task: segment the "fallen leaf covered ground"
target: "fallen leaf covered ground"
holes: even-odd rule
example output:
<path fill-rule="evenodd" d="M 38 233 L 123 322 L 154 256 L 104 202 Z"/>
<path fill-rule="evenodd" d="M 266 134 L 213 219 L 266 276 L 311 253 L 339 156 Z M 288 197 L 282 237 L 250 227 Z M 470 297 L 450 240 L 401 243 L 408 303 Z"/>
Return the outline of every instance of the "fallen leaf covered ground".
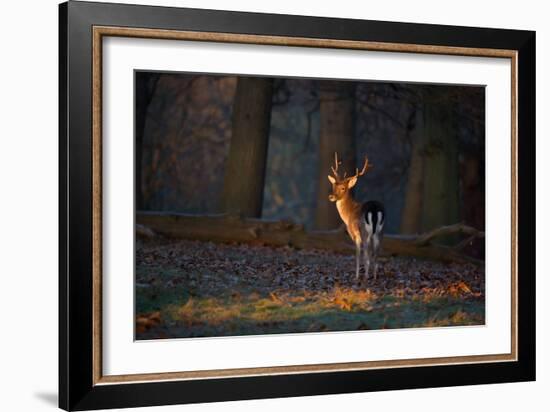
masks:
<path fill-rule="evenodd" d="M 298 250 L 288 247 L 278 248 L 237 244 L 231 245 L 182 240 L 155 239 L 138 241 L 136 249 L 136 339 L 247 335 L 256 334 L 311 332 L 485 324 L 485 269 L 469 264 L 451 264 L 400 257 L 380 259 L 377 279 L 355 279 L 355 257 L 318 250 Z"/>

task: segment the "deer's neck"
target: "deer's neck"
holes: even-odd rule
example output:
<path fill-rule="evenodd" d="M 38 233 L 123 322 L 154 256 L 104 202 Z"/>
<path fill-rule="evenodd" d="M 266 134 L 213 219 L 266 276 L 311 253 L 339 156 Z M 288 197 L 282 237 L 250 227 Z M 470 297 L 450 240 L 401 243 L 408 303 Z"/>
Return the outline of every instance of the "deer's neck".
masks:
<path fill-rule="evenodd" d="M 344 197 L 336 202 L 336 206 L 340 216 L 344 223 L 348 226 L 357 219 L 358 213 L 360 211 L 361 205 L 353 199 L 352 195 L 348 192 Z"/>

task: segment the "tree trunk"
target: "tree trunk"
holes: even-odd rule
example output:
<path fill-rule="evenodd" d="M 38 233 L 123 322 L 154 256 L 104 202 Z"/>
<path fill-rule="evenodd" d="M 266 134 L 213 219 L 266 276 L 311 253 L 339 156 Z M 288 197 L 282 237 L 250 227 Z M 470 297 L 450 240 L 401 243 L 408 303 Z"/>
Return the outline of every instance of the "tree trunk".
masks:
<path fill-rule="evenodd" d="M 453 122 L 452 107 L 442 96 L 436 95 L 427 99 L 424 106 L 424 131 L 426 142 L 424 149 L 424 173 L 422 219 L 422 231 L 428 231 L 438 227 L 460 221 L 458 204 L 459 190 L 458 165 L 458 150 L 457 137 L 453 131 L 455 130 Z"/>
<path fill-rule="evenodd" d="M 424 170 L 424 160 L 423 156 L 424 146 L 422 117 L 422 112 L 418 107 L 416 110 L 416 125 L 412 133 L 413 144 L 410 163 L 404 204 L 401 217 L 401 233 L 406 234 L 412 234 L 421 232 L 422 210 L 423 176 Z"/>
<path fill-rule="evenodd" d="M 327 178 L 331 171 L 330 167 L 334 164 L 334 153 L 338 152 L 338 157 L 342 162 L 340 168 L 349 174 L 354 172 L 356 167 L 356 151 L 354 135 L 355 121 L 355 86 L 354 82 L 336 81 L 320 81 L 320 131 L 318 177 L 317 188 L 318 187 L 315 223 L 315 227 L 320 230 L 333 229 L 343 224 L 338 214 L 335 205 L 327 200 L 331 190 L 331 186 Z"/>
<path fill-rule="evenodd" d="M 135 155 L 135 183 L 134 185 L 136 210 L 142 210 L 144 205 L 142 182 L 143 139 L 148 108 L 154 94 L 159 77 L 158 74 L 143 72 L 137 72 L 135 76 Z"/>
<path fill-rule="evenodd" d="M 485 227 L 485 202 L 482 177 L 483 173 L 481 170 L 482 164 L 482 160 L 477 153 L 465 153 L 462 168 L 462 188 L 464 209 L 463 216 L 463 220 L 468 224 L 475 227 Z"/>
<path fill-rule="evenodd" d="M 485 202 L 483 182 L 482 177 L 484 173 L 482 170 L 482 155 L 475 153 L 465 153 L 463 159 L 461 172 L 462 180 L 462 220 L 468 225 L 481 228 L 485 228 Z M 485 245 L 481 242 L 476 242 L 467 245 L 469 253 L 475 257 L 482 258 L 485 252 Z"/>
<path fill-rule="evenodd" d="M 263 196 L 271 113 L 273 84 L 272 79 L 247 77 L 240 77 L 238 81 L 233 109 L 232 134 L 229 155 L 227 159 L 221 205 L 222 212 L 237 213 L 250 217 L 261 217 Z"/>

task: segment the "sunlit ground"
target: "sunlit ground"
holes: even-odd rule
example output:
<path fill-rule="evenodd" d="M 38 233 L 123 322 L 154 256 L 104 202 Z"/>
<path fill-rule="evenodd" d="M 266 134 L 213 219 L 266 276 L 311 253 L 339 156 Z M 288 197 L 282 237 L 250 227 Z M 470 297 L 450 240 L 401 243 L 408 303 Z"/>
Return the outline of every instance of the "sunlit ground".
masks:
<path fill-rule="evenodd" d="M 359 330 L 393 328 L 426 327 L 485 324 L 484 270 L 474 265 L 466 264 L 448 264 L 397 257 L 382 259 L 376 280 L 355 279 L 354 257 L 321 251 L 301 251 L 290 248 L 278 248 L 242 245 L 222 245 L 206 242 L 157 240 L 138 243 L 136 269 L 136 339 L 246 335 L 259 334 Z"/>

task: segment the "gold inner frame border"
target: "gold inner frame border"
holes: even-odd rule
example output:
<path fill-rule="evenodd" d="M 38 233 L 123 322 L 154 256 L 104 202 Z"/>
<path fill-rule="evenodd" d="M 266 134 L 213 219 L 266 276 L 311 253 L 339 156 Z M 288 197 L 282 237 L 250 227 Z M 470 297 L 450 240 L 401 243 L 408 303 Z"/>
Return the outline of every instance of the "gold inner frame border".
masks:
<path fill-rule="evenodd" d="M 517 51 L 513 50 L 377 42 L 243 34 L 135 28 L 129 27 L 93 26 L 92 61 L 92 171 L 92 220 L 93 332 L 93 385 L 179 380 L 210 379 L 236 377 L 365 370 L 372 369 L 502 362 L 517 361 L 518 346 L 517 327 L 517 295 L 518 291 L 517 276 L 517 195 L 518 191 L 517 156 Z M 102 367 L 102 196 L 102 41 L 104 36 L 213 42 L 300 47 L 307 47 L 447 55 L 505 58 L 511 59 L 511 137 L 512 147 L 511 164 L 512 194 L 511 285 L 511 354 L 480 355 L 356 362 L 227 369 L 117 375 L 103 375 Z"/>

